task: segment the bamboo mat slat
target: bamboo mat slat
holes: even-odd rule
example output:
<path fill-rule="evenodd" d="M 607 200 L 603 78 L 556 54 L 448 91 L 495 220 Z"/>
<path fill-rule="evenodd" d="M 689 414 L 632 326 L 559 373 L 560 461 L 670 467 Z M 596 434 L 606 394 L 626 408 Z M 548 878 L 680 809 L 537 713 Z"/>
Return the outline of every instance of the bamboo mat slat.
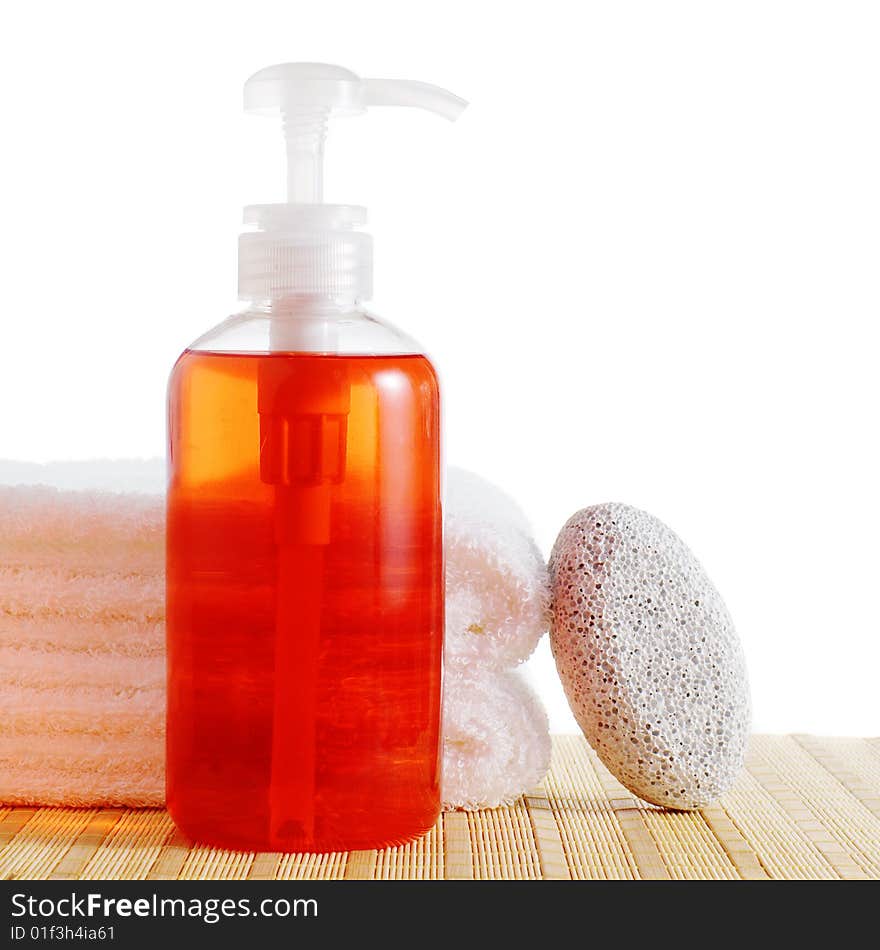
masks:
<path fill-rule="evenodd" d="M 696 812 L 669 812 L 638 800 L 610 775 L 581 736 L 554 736 L 551 770 L 538 788 L 511 805 L 491 810 L 444 813 L 430 832 L 418 841 L 378 851 L 324 854 L 243 853 L 189 844 L 160 809 L 90 808 L 86 809 L 0 807 L 0 879 L 81 879 L 294 879 L 299 880 L 466 879 L 880 879 L 880 739 L 793 736 L 753 736 L 744 771 L 734 788 L 719 802 Z"/>

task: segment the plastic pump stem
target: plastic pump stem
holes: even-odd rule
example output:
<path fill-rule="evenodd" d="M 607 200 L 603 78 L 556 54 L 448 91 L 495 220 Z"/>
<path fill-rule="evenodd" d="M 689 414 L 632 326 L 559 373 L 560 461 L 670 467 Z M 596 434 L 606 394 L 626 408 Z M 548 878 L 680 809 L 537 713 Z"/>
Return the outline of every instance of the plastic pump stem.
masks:
<path fill-rule="evenodd" d="M 331 489 L 344 478 L 350 383 L 343 375 L 288 375 L 285 362 L 267 359 L 258 376 L 261 481 L 275 487 L 274 513 L 277 560 L 274 701 L 269 805 L 271 837 L 278 842 L 312 838 L 315 830 L 316 758 L 322 620 L 319 593 L 324 584 L 325 552 L 331 533 Z M 334 291 L 341 288 L 358 300 L 362 270 L 335 272 L 327 261 L 354 260 L 356 252 L 333 256 L 323 253 L 329 235 L 338 242 L 355 241 L 349 236 L 360 209 L 322 204 L 324 145 L 329 118 L 357 115 L 374 106 L 417 107 L 454 120 L 467 104 L 446 90 L 421 82 L 361 78 L 344 68 L 318 63 L 293 63 L 269 67 L 253 75 L 244 86 L 245 111 L 281 116 L 287 159 L 287 204 L 254 207 L 252 222 L 262 230 L 258 237 L 266 252 L 253 272 L 247 270 L 240 286 L 261 285 L 269 268 L 273 291 L 284 282 L 282 316 L 273 316 L 270 335 L 272 352 L 333 352 L 332 339 L 315 349 L 315 323 L 321 323 L 320 308 L 333 303 Z M 286 270 L 283 280 L 274 271 L 291 242 L 308 266 Z M 276 401 L 288 408 L 282 413 L 275 412 L 276 397 L 283 389 L 286 399 Z M 353 243 L 343 245 L 354 250 L 364 245 Z"/>

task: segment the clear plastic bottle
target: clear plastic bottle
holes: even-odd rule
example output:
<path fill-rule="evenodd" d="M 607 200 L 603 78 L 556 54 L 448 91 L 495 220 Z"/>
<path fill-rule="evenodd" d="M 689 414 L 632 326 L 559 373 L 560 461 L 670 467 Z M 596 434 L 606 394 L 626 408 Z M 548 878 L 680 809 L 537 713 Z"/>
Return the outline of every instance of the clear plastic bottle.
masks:
<path fill-rule="evenodd" d="M 440 402 L 436 372 L 416 343 L 361 308 L 370 290 L 370 245 L 359 209 L 320 204 L 320 160 L 326 116 L 372 104 L 413 104 L 419 93 L 443 97 L 447 114 L 455 111 L 454 97 L 420 84 L 400 84 L 395 103 L 393 82 L 363 80 L 337 67 L 294 64 L 261 71 L 246 85 L 246 106 L 281 110 L 288 143 L 290 203 L 251 209 L 245 214 L 259 229 L 241 236 L 239 284 L 247 308 L 198 340 L 180 356 L 170 378 L 167 585 L 168 675 L 167 801 L 173 819 L 189 837 L 219 846 L 250 850 L 319 851 L 376 848 L 410 839 L 429 830 L 438 815 L 443 611 Z"/>

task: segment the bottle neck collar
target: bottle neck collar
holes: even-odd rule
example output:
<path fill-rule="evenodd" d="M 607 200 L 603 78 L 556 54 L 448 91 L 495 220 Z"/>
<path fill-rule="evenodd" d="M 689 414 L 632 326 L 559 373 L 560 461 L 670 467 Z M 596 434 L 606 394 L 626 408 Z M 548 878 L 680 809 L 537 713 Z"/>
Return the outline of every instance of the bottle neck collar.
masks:
<path fill-rule="evenodd" d="M 361 309 L 361 299 L 352 295 L 338 296 L 293 293 L 274 298 L 244 298 L 245 307 L 248 311 L 263 313 L 273 318 L 286 319 L 334 319 L 343 317 Z"/>

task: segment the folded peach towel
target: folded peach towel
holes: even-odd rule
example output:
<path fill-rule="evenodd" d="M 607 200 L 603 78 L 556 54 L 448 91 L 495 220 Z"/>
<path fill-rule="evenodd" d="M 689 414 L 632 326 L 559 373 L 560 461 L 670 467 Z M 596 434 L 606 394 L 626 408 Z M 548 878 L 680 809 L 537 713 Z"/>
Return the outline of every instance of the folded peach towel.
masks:
<path fill-rule="evenodd" d="M 120 805 L 161 805 L 164 800 L 164 463 L 160 460 L 35 465 L 0 461 L 0 802 L 9 804 Z M 451 470 L 446 521 L 448 687 L 444 696 L 445 746 L 444 802 L 449 806 L 491 805 L 514 799 L 540 779 L 548 765 L 549 737 L 541 705 L 505 669 L 527 656 L 546 627 L 546 570 L 520 516 L 492 485 L 459 470 Z"/>
<path fill-rule="evenodd" d="M 0 803 L 80 805 L 99 803 L 160 806 L 164 800 L 164 515 L 161 463 L 103 463 L 31 467 L 13 463 L 0 463 Z M 134 485 L 140 492 L 84 491 L 81 486 Z M 15 481 L 44 483 L 9 485 Z"/>

